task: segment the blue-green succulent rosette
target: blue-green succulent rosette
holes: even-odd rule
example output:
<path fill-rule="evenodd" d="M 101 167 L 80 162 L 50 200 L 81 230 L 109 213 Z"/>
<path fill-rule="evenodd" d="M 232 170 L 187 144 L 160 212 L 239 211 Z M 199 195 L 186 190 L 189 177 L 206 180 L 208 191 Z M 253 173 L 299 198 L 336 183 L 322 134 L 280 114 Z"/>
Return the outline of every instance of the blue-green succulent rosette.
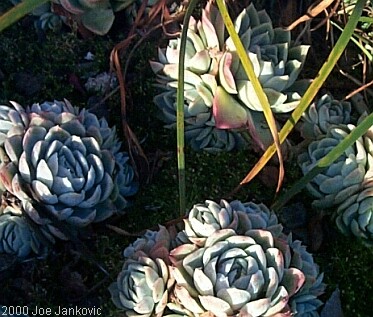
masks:
<path fill-rule="evenodd" d="M 258 316 L 293 315 L 303 317 L 318 316 L 317 310 L 323 304 L 318 298 L 325 289 L 319 269 L 312 256 L 301 243 L 284 234 L 275 214 L 263 204 L 222 201 L 218 203 L 208 200 L 203 203 L 195 205 L 184 220 L 184 229 L 174 236 L 162 225 L 158 231 L 148 231 L 123 251 L 125 259 L 123 267 L 115 282 L 110 287 L 113 303 L 128 316 L 204 316 L 208 314 L 215 316 Z"/>
<path fill-rule="evenodd" d="M 317 139 L 321 135 L 326 135 L 333 125 L 346 124 L 352 123 L 351 112 L 351 103 L 347 101 L 341 101 L 334 99 L 332 95 L 328 94 L 325 94 L 311 104 L 303 115 L 300 129 L 302 137 L 306 139 L 313 140 Z"/>
<path fill-rule="evenodd" d="M 24 210 L 30 206 L 26 202 L 22 202 L 8 192 L 0 190 L 1 194 L 0 219 L 0 253 L 8 254 L 22 260 L 32 257 L 45 257 L 48 253 L 50 242 L 48 238 L 48 234 L 44 235 L 43 231 L 28 217 Z"/>
<path fill-rule="evenodd" d="M 147 230 L 143 237 L 139 238 L 123 250 L 123 255 L 125 259 L 122 269 L 117 278 L 109 287 L 113 303 L 128 316 L 163 316 L 167 306 L 171 290 L 174 284 L 174 280 L 170 273 L 168 255 L 171 242 L 171 237 L 166 227 L 160 226 L 158 231 Z"/>
<path fill-rule="evenodd" d="M 323 281 L 324 274 L 320 272 L 318 264 L 314 260 L 313 256 L 309 253 L 304 245 L 303 246 L 299 240 L 293 240 L 291 233 L 285 238 L 291 247 L 293 265 L 301 269 L 306 277 L 306 281 L 297 294 L 293 296 L 289 304 L 293 312 L 295 312 L 294 316 L 303 317 L 319 317 L 319 308 L 323 306 L 323 302 L 318 297 L 325 293 L 326 285 Z"/>
<path fill-rule="evenodd" d="M 200 20 L 191 19 L 188 27 L 185 60 L 184 95 L 185 138 L 195 150 L 203 149 L 212 152 L 227 151 L 247 145 L 247 141 L 241 136 L 243 132 L 248 133 L 255 148 L 262 150 L 273 141 L 264 117 L 262 107 L 255 95 L 252 84 L 248 79 L 240 62 L 231 38 L 226 37 L 223 20 L 217 8 L 209 1 L 204 9 Z M 269 100 L 273 113 L 288 113 L 296 107 L 309 83 L 309 80 L 297 80 L 306 58 L 308 46 L 291 46 L 290 32 L 279 28 L 273 28 L 270 18 L 263 10 L 258 12 L 252 4 L 240 13 L 233 23 L 253 64 L 255 72 Z M 151 61 L 151 66 L 157 77 L 158 86 L 165 91 L 158 95 L 154 99 L 167 128 L 174 128 L 176 120 L 176 90 L 178 79 L 178 64 L 180 37 L 170 41 L 167 47 L 158 50 L 158 61 Z"/>
<path fill-rule="evenodd" d="M 373 245 L 373 225 L 372 192 L 373 184 L 372 180 L 373 152 L 373 138 L 372 129 L 369 129 L 363 136 L 356 140 L 356 142 L 346 149 L 342 155 L 323 171 L 315 177 L 307 186 L 309 193 L 314 197 L 313 206 L 316 208 L 330 208 L 332 218 L 334 218 L 338 227 L 342 233 L 359 238 L 363 243 L 369 246 Z M 349 134 L 356 127 L 351 124 L 346 125 L 340 124 L 331 127 L 328 133 L 311 142 L 305 151 L 299 155 L 298 160 L 300 166 L 304 174 L 311 170 L 314 166 Z"/>
<path fill-rule="evenodd" d="M 329 208 L 341 204 L 348 198 L 364 188 L 365 176 L 371 164 L 371 153 L 365 149 L 363 138 L 360 138 L 351 146 L 336 160 L 327 168 L 313 179 L 307 186 L 308 191 L 315 197 L 313 204 L 316 208 Z M 299 155 L 298 160 L 300 166 L 304 174 L 311 170 L 317 163 L 337 145 L 356 127 L 352 124 L 346 125 L 341 125 L 333 126 L 326 135 L 320 136 L 320 138 L 310 143 L 307 148 Z"/>
<path fill-rule="evenodd" d="M 4 114 L 2 121 L 11 123 L 8 131 L 4 131 L 1 135 L 6 135 L 2 147 L 2 163 L 0 167 L 0 175 L 3 189 L 16 197 L 28 208 L 22 208 L 29 218 L 38 225 L 42 226 L 47 235 L 53 240 L 53 236 L 63 239 L 68 238 L 61 228 L 65 225 L 73 231 L 92 223 L 102 221 L 125 208 L 128 204 L 128 198 L 136 193 L 138 187 L 133 170 L 129 163 L 128 155 L 120 150 L 121 144 L 118 140 L 114 129 L 109 127 L 105 119 L 99 119 L 93 114 L 85 110 L 80 110 L 65 100 L 32 105 L 24 109 L 18 105 L 12 110 L 2 109 L 9 112 L 8 120 Z"/>
<path fill-rule="evenodd" d="M 198 261 L 199 253 L 202 252 L 203 262 L 197 267 L 202 267 L 205 277 L 199 273 L 203 285 L 210 285 L 218 282 L 212 273 L 209 265 L 208 269 L 203 267 L 208 263 L 207 256 L 200 250 L 206 248 L 205 252 L 211 253 L 205 244 L 211 241 L 212 254 L 216 255 L 217 261 L 221 260 L 225 254 L 231 252 L 227 246 L 223 247 L 222 256 L 219 256 L 219 245 L 230 239 L 243 242 L 247 236 L 254 237 L 272 237 L 276 242 L 273 246 L 281 250 L 286 267 L 299 269 L 304 276 L 304 282 L 298 291 L 288 297 L 288 304 L 279 309 L 280 303 L 275 303 L 266 298 L 266 305 L 259 304 L 255 309 L 261 309 L 263 317 L 265 309 L 269 309 L 269 315 L 275 310 L 288 309 L 297 316 L 318 316 L 318 310 L 323 303 L 318 297 L 325 291 L 325 284 L 322 283 L 323 275 L 319 273 L 319 269 L 312 256 L 299 241 L 293 241 L 291 235 L 287 236 L 282 231 L 282 227 L 274 213 L 263 204 L 257 204 L 253 202 L 242 203 L 238 201 L 227 202 L 223 200 L 219 203 L 208 200 L 201 204 L 197 204 L 192 208 L 184 222 L 186 227 L 176 237 L 176 247 L 170 253 L 176 267 L 174 275 L 176 280 L 175 292 L 180 296 L 177 304 L 168 305 L 179 312 L 185 312 L 191 310 L 194 314 L 205 310 L 217 313 L 216 309 L 227 308 L 230 315 L 234 299 L 244 295 L 237 290 L 227 300 L 228 304 L 221 302 L 227 297 L 219 297 L 218 292 L 213 295 L 219 299 L 204 302 L 201 296 L 196 297 L 202 285 L 198 285 L 190 266 L 195 266 Z M 258 311 L 254 311 L 255 304 L 249 302 L 243 305 L 241 301 L 241 308 L 237 310 L 246 313 L 246 309 L 254 309 L 248 311 L 253 315 L 262 316 Z M 234 262 L 227 256 L 227 262 Z M 190 295 L 194 300 L 185 299 Z M 232 242 L 234 247 L 242 247 Z M 257 290 L 258 286 L 248 286 Z M 178 283 L 183 286 L 178 290 Z M 197 287 L 197 294 L 192 288 Z M 314 315 L 306 315 L 310 312 Z M 218 290 L 217 286 L 212 289 Z M 213 308 L 214 304 L 218 308 Z"/>
<path fill-rule="evenodd" d="M 0 215 L 0 253 L 3 253 L 13 255 L 21 259 L 25 259 L 31 256 L 38 256 L 38 257 L 46 255 L 48 248 L 39 237 L 37 231 L 30 224 L 28 219 L 24 216 L 10 213 L 11 212 L 5 212 Z"/>

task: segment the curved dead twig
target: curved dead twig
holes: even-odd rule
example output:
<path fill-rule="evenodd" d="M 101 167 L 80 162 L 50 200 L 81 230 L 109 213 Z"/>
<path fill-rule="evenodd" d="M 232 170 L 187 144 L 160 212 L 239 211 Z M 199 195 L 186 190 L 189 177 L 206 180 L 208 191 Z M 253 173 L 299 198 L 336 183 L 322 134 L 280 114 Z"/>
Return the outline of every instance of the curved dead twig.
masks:
<path fill-rule="evenodd" d="M 308 8 L 307 13 L 302 16 L 295 21 L 291 24 L 289 26 L 285 27 L 285 29 L 290 31 L 292 30 L 301 23 L 308 21 L 312 19 L 328 8 L 335 0 L 322 0 L 317 4 L 313 4 Z M 340 1 L 340 0 L 338 0 L 336 5 L 337 7 Z"/>
<path fill-rule="evenodd" d="M 321 21 L 314 27 L 309 31 L 315 31 L 325 24 L 327 24 L 327 32 L 329 31 L 330 27 L 329 19 L 335 14 L 339 6 L 340 2 L 340 0 L 338 0 L 328 14 L 327 8 L 326 7 L 323 11 L 325 12 L 325 18 Z"/>
<path fill-rule="evenodd" d="M 139 178 L 138 166 L 136 163 L 135 156 L 140 157 L 146 162 L 146 174 L 148 174 L 149 168 L 149 162 L 135 134 L 130 127 L 127 120 L 127 113 L 126 90 L 125 79 L 130 59 L 131 60 L 134 50 L 131 51 L 129 57 L 127 58 L 126 65 L 123 73 L 122 69 L 121 58 L 128 49 L 132 42 L 138 35 L 137 31 L 140 27 L 145 28 L 153 23 L 153 22 L 161 13 L 161 18 L 167 17 L 171 20 L 165 21 L 169 23 L 174 22 L 174 21 L 168 11 L 166 3 L 167 0 L 160 0 L 149 12 L 147 16 L 143 16 L 146 8 L 147 1 L 144 1 L 139 9 L 134 23 L 126 39 L 116 44 L 112 50 L 110 57 L 110 65 L 112 70 L 116 73 L 119 86 L 121 106 L 121 117 L 122 127 L 127 143 L 128 152 L 132 163 L 136 168 L 136 173 Z M 165 23 L 162 21 L 155 27 L 151 27 L 146 33 L 142 35 L 138 41 L 140 44 L 135 43 L 135 48 L 137 48 L 152 32 L 160 27 L 164 27 Z"/>

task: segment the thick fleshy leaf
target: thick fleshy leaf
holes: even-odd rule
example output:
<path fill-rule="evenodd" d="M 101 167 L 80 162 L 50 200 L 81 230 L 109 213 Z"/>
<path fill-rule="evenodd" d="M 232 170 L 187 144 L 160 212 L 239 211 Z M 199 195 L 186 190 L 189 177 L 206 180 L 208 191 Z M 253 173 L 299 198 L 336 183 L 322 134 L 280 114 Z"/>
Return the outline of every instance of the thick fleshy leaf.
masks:
<path fill-rule="evenodd" d="M 59 202 L 71 207 L 79 205 L 85 198 L 85 193 L 83 192 L 79 193 L 75 192 L 70 192 L 72 193 L 67 193 L 59 195 L 58 198 Z"/>
<path fill-rule="evenodd" d="M 261 293 L 265 284 L 265 281 L 264 276 L 261 270 L 258 270 L 258 271 L 251 275 L 250 282 L 248 286 L 248 291 L 250 294 L 253 300 L 256 300 Z"/>
<path fill-rule="evenodd" d="M 270 298 L 274 295 L 279 285 L 279 281 L 280 281 L 279 277 L 276 271 L 273 267 L 268 267 L 265 273 L 268 276 L 266 277 L 267 283 L 268 283 L 266 292 L 265 297 Z"/>
<path fill-rule="evenodd" d="M 90 209 L 87 208 L 83 209 L 74 210 L 75 212 L 71 214 L 71 216 L 65 220 L 72 225 L 79 227 L 83 227 L 86 226 L 96 220 L 97 218 L 95 209 Z"/>
<path fill-rule="evenodd" d="M 250 293 L 245 290 L 243 290 L 236 288 L 226 288 L 221 290 L 217 293 L 217 297 L 218 297 L 228 303 L 233 311 L 236 311 L 240 309 L 247 303 L 251 300 L 251 296 Z"/>
<path fill-rule="evenodd" d="M 214 294 L 213 287 L 213 285 L 209 278 L 208 278 L 200 268 L 196 268 L 193 275 L 193 279 L 196 289 L 201 295 L 205 296 Z"/>
<path fill-rule="evenodd" d="M 235 231 L 232 229 L 222 229 L 215 232 L 210 236 L 207 238 L 205 246 L 208 247 L 215 245 L 218 242 L 223 242 L 228 238 L 236 235 Z"/>
<path fill-rule="evenodd" d="M 305 276 L 301 270 L 294 268 L 284 269 L 284 275 L 281 281 L 281 284 L 285 286 L 290 296 L 294 295 L 297 291 L 301 288 L 305 281 Z"/>
<path fill-rule="evenodd" d="M 185 256 L 189 254 L 198 249 L 196 245 L 190 244 L 184 244 L 177 247 L 170 251 L 170 257 L 173 262 L 175 262 L 181 259 L 185 258 Z"/>
<path fill-rule="evenodd" d="M 98 204 L 101 200 L 101 193 L 102 193 L 101 189 L 101 185 L 95 188 L 92 194 L 88 197 L 84 196 L 84 200 L 80 201 L 82 202 L 77 203 L 77 206 L 81 208 L 91 208 Z M 61 195 L 60 196 L 61 198 Z"/>
<path fill-rule="evenodd" d="M 45 160 L 41 160 L 38 164 L 36 168 L 36 178 L 40 181 L 44 183 L 48 188 L 52 188 L 53 184 L 54 175 L 53 174 Z"/>
<path fill-rule="evenodd" d="M 21 135 L 15 135 L 11 137 L 7 136 L 4 142 L 4 145 L 5 149 L 10 161 L 15 162 L 13 163 L 18 163 L 19 157 L 20 157 L 22 152 L 23 152 L 22 137 Z"/>
<path fill-rule="evenodd" d="M 260 268 L 260 270 L 265 271 L 267 266 L 267 261 L 265 253 L 260 245 L 255 244 L 248 247 L 246 250 L 252 257 L 254 257 L 258 264 Z"/>
<path fill-rule="evenodd" d="M 229 304 L 225 301 L 221 299 L 214 296 L 199 296 L 199 299 L 201 303 L 205 310 L 205 311 L 209 311 L 216 315 L 217 316 L 221 316 L 224 314 L 230 315 L 233 314 L 233 311 Z"/>
<path fill-rule="evenodd" d="M 176 296 L 180 301 L 183 306 L 195 314 L 202 314 L 204 311 L 200 305 L 189 293 L 184 287 L 177 285 L 175 287 L 175 294 Z"/>
<path fill-rule="evenodd" d="M 224 53 L 219 63 L 219 78 L 220 84 L 225 90 L 228 94 L 237 94 L 237 91 L 234 77 L 232 73 L 230 68 L 232 63 L 232 54 L 228 52 L 227 52 L 225 53 Z"/>
<path fill-rule="evenodd" d="M 208 50 L 202 50 L 204 51 L 197 52 L 191 59 L 187 61 L 186 66 L 188 69 L 196 73 L 197 74 L 202 74 L 207 72 L 210 67 L 211 61 L 211 59 Z"/>
<path fill-rule="evenodd" d="M 259 244 L 265 249 L 266 249 L 270 248 L 274 246 L 274 239 L 271 232 L 264 230 L 262 230 L 254 229 L 249 231 L 245 234 L 251 237 Z"/>
<path fill-rule="evenodd" d="M 154 306 L 154 302 L 152 297 L 148 296 L 144 296 L 139 302 L 137 302 L 133 309 L 139 314 L 150 314 L 153 310 Z"/>
<path fill-rule="evenodd" d="M 112 26 L 115 17 L 113 12 L 111 8 L 109 9 L 99 8 L 101 9 L 90 10 L 85 12 L 81 17 L 83 25 L 89 30 L 96 34 L 101 35 L 105 35 L 109 31 Z"/>
<path fill-rule="evenodd" d="M 260 316 L 266 312 L 270 306 L 271 302 L 272 301 L 268 298 L 264 298 L 253 301 L 251 301 L 244 305 L 240 311 L 241 314 L 246 314 L 249 316 Z"/>
<path fill-rule="evenodd" d="M 216 127 L 220 129 L 231 129 L 242 128 L 246 126 L 248 118 L 246 110 L 229 94 L 220 86 L 218 86 L 214 97 L 213 104 L 213 113 Z"/>
<path fill-rule="evenodd" d="M 276 248 L 268 248 L 266 251 L 267 265 L 275 270 L 279 280 L 283 279 L 284 269 L 284 257 L 280 250 Z"/>
<path fill-rule="evenodd" d="M 246 80 L 241 80 L 236 82 L 237 85 L 238 95 L 241 101 L 249 108 L 256 111 L 263 111 L 263 109 L 256 94 L 252 84 L 250 81 Z"/>
<path fill-rule="evenodd" d="M 31 184 L 34 192 L 39 199 L 44 203 L 49 204 L 57 204 L 58 202 L 58 197 L 50 191 L 50 189 L 43 183 L 37 180 L 33 180 Z"/>

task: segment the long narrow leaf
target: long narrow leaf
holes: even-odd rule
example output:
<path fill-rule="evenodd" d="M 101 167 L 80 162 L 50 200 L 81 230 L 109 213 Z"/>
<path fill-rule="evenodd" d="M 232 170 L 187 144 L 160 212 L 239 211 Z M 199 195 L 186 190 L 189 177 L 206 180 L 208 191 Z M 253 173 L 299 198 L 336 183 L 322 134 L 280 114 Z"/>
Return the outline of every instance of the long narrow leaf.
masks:
<path fill-rule="evenodd" d="M 273 210 L 278 210 L 282 208 L 290 199 L 307 185 L 315 176 L 321 172 L 331 164 L 343 154 L 345 150 L 356 142 L 373 124 L 373 112 L 368 116 L 355 128 L 334 148 L 324 157 L 318 162 L 316 166 L 312 169 L 298 181 L 272 205 Z"/>
<path fill-rule="evenodd" d="M 277 190 L 278 192 L 280 188 L 284 177 L 284 170 L 283 161 L 278 133 L 274 117 L 269 104 L 268 99 L 263 89 L 259 80 L 255 74 L 253 66 L 251 61 L 235 29 L 232 21 L 227 10 L 225 5 L 224 0 L 217 0 L 217 4 L 225 25 L 229 34 L 232 39 L 237 51 L 239 57 L 247 76 L 251 82 L 254 88 L 256 94 L 260 102 L 263 109 L 263 112 L 271 132 L 278 155 L 280 168 L 279 169 L 279 174 Z"/>
<path fill-rule="evenodd" d="M 13 24 L 26 15 L 30 13 L 36 8 L 41 5 L 49 1 L 50 0 L 25 0 L 2 15 L 0 17 L 0 32 L 4 30 L 6 28 Z"/>
<path fill-rule="evenodd" d="M 179 211 L 181 216 L 185 215 L 186 207 L 186 195 L 185 172 L 185 161 L 184 148 L 185 144 L 184 133 L 184 68 L 187 34 L 190 18 L 196 5 L 198 2 L 198 0 L 191 0 L 189 4 L 184 17 L 180 43 L 180 47 L 178 71 L 177 103 L 177 153 L 178 171 L 179 193 Z"/>
<path fill-rule="evenodd" d="M 370 53 L 359 41 L 360 39 L 363 43 L 368 41 L 366 39 L 358 34 L 359 33 L 354 33 L 351 37 L 352 43 L 353 41 L 366 56 L 369 60 L 371 62 L 373 61 L 373 57 Z M 331 20 L 331 24 L 336 27 L 340 30 L 343 31 L 343 28 L 341 27 L 336 23 L 332 21 Z M 356 36 L 357 38 L 357 39 L 355 38 Z"/>
<path fill-rule="evenodd" d="M 308 107 L 331 72 L 347 45 L 355 29 L 365 4 L 366 0 L 358 0 L 354 10 L 350 17 L 350 18 L 338 40 L 332 50 L 328 58 L 321 68 L 318 74 L 309 87 L 302 98 L 299 104 L 281 130 L 279 134 L 280 142 L 283 143 L 287 137 Z M 273 144 L 268 147 L 266 151 L 261 158 L 245 178 L 241 181 L 241 185 L 248 182 L 256 176 L 259 172 L 267 163 L 276 151 L 276 146 Z"/>

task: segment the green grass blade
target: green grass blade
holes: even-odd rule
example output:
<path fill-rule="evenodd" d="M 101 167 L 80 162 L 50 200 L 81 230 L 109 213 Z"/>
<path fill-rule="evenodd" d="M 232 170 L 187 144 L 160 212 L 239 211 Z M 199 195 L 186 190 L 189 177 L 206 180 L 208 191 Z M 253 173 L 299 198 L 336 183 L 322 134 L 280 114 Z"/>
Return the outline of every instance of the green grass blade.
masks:
<path fill-rule="evenodd" d="M 366 43 L 367 41 L 368 40 L 358 34 L 356 34 L 354 33 L 351 37 L 351 41 L 355 43 L 359 48 L 366 56 L 369 60 L 371 62 L 373 61 L 373 57 L 371 53 L 354 37 L 356 37 L 361 40 L 361 41 Z M 336 23 L 332 21 L 331 20 L 331 24 L 336 27 L 340 30 L 343 31 L 343 28 L 341 27 Z"/>
<path fill-rule="evenodd" d="M 321 172 L 331 164 L 342 155 L 345 150 L 356 142 L 356 140 L 362 136 L 373 124 L 373 113 L 368 116 L 354 129 L 334 148 L 324 157 L 319 161 L 317 165 L 292 186 L 287 192 L 280 196 L 272 206 L 273 210 L 280 210 L 292 197 L 303 189 L 315 176 Z"/>
<path fill-rule="evenodd" d="M 186 194 L 185 171 L 185 156 L 184 149 L 185 145 L 184 132 L 184 72 L 185 56 L 187 36 L 189 21 L 195 7 L 199 0 L 191 0 L 185 13 L 182 30 L 180 42 L 180 47 L 178 71 L 177 103 L 177 118 L 176 122 L 177 126 L 177 154 L 178 172 L 179 194 L 179 208 L 180 216 L 184 216 L 186 211 Z"/>
<path fill-rule="evenodd" d="M 363 10 L 366 0 L 358 0 L 353 12 L 343 31 L 328 57 L 328 58 L 320 69 L 318 74 L 309 87 L 300 101 L 299 105 L 294 110 L 289 120 L 285 124 L 279 133 L 280 143 L 283 143 L 287 137 L 308 107 L 331 72 L 342 54 L 350 39 L 355 29 Z M 257 163 L 246 177 L 241 183 L 242 184 L 249 181 L 255 177 L 258 173 L 267 163 L 269 161 L 276 151 L 276 146 L 273 144 L 268 147 L 266 151 Z"/>
<path fill-rule="evenodd" d="M 251 82 L 253 86 L 257 96 L 262 106 L 264 115 L 270 129 L 278 156 L 280 165 L 280 169 L 278 181 L 277 191 L 279 190 L 284 176 L 283 160 L 280 147 L 280 143 L 277 129 L 274 117 L 269 104 L 268 99 L 254 71 L 252 63 L 246 52 L 238 35 L 235 29 L 224 2 L 224 0 L 216 0 L 217 4 L 225 25 L 229 34 L 232 39 L 243 67 L 245 71 L 247 76 Z"/>
<path fill-rule="evenodd" d="M 23 17 L 31 12 L 36 8 L 41 5 L 49 1 L 50 0 L 25 0 L 2 15 L 0 17 L 0 32 L 4 30 L 6 28 L 13 24 Z"/>

